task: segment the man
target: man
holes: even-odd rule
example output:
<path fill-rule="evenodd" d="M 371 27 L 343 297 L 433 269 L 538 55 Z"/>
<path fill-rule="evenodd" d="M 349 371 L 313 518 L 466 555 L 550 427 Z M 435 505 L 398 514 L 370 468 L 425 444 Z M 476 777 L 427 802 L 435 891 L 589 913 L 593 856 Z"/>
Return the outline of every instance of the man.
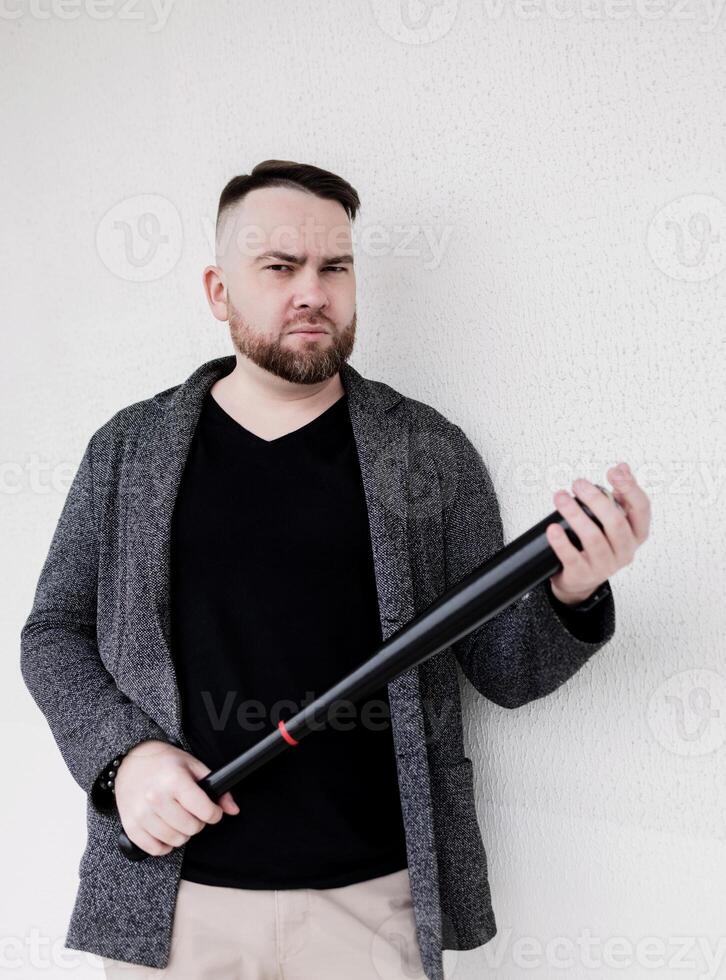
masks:
<path fill-rule="evenodd" d="M 546 534 L 563 568 L 487 623 L 350 709 L 350 724 L 335 723 L 261 768 L 214 803 L 197 784 L 200 778 L 252 745 L 366 659 L 389 636 L 504 544 L 497 498 L 482 458 L 460 429 L 431 407 L 361 375 L 348 364 L 357 327 L 351 229 L 360 201 L 350 184 L 319 167 L 267 160 L 225 187 L 218 208 L 216 262 L 202 273 L 212 315 L 228 323 L 235 354 L 203 364 L 184 383 L 123 409 L 93 434 L 69 492 L 22 635 L 22 671 L 74 777 L 88 795 L 88 840 L 66 946 L 101 954 L 108 976 L 239 977 L 352 978 L 442 976 L 442 949 L 473 949 L 496 934 L 483 845 L 475 814 L 471 760 L 464 756 L 457 665 L 481 694 L 504 707 L 516 707 L 557 689 L 613 636 L 615 621 L 609 577 L 629 562 L 649 532 L 650 503 L 626 466 L 608 471 L 622 511 L 587 480 L 572 485 L 604 525 L 602 532 L 564 490 L 554 500 L 584 545 L 580 553 L 553 523 Z M 116 847 L 121 828 L 150 858 L 133 864 Z"/>

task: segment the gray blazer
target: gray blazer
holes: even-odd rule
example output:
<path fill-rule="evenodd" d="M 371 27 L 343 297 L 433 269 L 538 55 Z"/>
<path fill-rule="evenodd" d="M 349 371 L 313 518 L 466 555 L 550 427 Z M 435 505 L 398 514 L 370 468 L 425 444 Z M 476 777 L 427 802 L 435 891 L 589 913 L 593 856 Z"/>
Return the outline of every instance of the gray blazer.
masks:
<path fill-rule="evenodd" d="M 24 681 L 45 717 L 69 771 L 87 795 L 88 842 L 79 864 L 79 885 L 65 942 L 66 947 L 157 968 L 167 965 L 183 847 L 141 863 L 130 863 L 116 848 L 121 820 L 99 791 L 98 776 L 110 759 L 145 739 L 163 739 L 189 748 L 180 724 L 180 703 L 170 648 L 168 583 L 170 524 L 175 497 L 204 396 L 216 379 L 232 370 L 236 359 L 230 354 L 203 364 L 182 383 L 120 410 L 92 435 L 69 491 L 40 576 L 32 608 L 21 634 L 21 667 Z M 557 611 L 546 581 L 445 651 L 398 676 L 388 687 L 417 934 L 424 967 L 430 980 L 443 980 L 442 949 L 467 950 L 489 941 L 497 931 L 491 901 L 485 852 L 475 810 L 472 761 L 464 754 L 458 667 L 481 695 L 500 706 L 514 708 L 555 691 L 612 637 L 616 620 L 612 594 L 596 607 L 597 641 L 589 642 Z M 383 635 L 388 637 L 504 544 L 495 488 L 480 455 L 461 430 L 433 408 L 382 383 L 364 378 L 348 363 L 341 370 L 357 446 L 367 504 Z"/>

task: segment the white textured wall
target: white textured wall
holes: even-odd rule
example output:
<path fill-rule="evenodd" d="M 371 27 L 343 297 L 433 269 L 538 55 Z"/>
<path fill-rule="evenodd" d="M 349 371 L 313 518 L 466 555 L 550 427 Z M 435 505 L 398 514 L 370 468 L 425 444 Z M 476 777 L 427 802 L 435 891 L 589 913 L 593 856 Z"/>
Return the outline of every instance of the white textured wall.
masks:
<path fill-rule="evenodd" d="M 342 173 L 364 199 L 357 229 L 359 337 L 353 362 L 358 369 L 434 405 L 462 426 L 483 452 L 499 494 L 508 539 L 552 510 L 551 493 L 579 475 L 604 483 L 607 465 L 626 458 L 652 496 L 653 534 L 633 565 L 613 579 L 618 621 L 616 638 L 558 693 L 517 711 L 498 709 L 466 687 L 465 732 L 477 769 L 478 811 L 487 848 L 499 936 L 479 951 L 445 955 L 451 977 L 724 977 L 726 710 L 722 603 L 724 587 L 724 285 L 726 278 L 725 0 L 574 0 L 506 5 L 494 0 L 441 0 L 437 6 L 342 0 L 143 4 L 110 0 L 102 20 L 90 0 L 2 0 L 0 15 L 4 179 L 1 188 L 4 295 L 3 567 L 2 808 L 3 964 L 15 976 L 98 977 L 91 957 L 59 958 L 84 837 L 83 802 L 18 674 L 19 632 L 72 474 L 90 433 L 120 407 L 183 380 L 203 360 L 231 351 L 225 325 L 211 319 L 201 288 L 218 194 L 228 178 L 271 156 L 307 161 Z M 149 245 L 136 219 L 145 210 L 157 215 L 164 242 Z M 557 936 L 572 945 L 544 952 Z"/>

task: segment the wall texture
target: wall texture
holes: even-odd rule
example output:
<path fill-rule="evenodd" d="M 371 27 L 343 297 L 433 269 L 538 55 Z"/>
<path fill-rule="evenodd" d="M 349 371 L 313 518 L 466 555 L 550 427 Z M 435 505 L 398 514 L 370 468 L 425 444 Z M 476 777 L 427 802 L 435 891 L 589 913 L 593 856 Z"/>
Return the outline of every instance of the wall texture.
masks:
<path fill-rule="evenodd" d="M 625 458 L 652 497 L 653 533 L 634 564 L 613 579 L 618 622 L 615 640 L 556 694 L 517 711 L 500 710 L 466 687 L 466 735 L 476 766 L 479 815 L 488 852 L 499 935 L 482 949 L 446 956 L 450 976 L 553 977 L 712 977 L 726 975 L 723 915 L 726 873 L 726 673 L 723 654 L 724 528 L 724 285 L 726 278 L 725 0 L 550 0 L 504 3 L 499 0 L 248 2 L 2 0 L 0 33 L 5 178 L 0 189 L 5 280 L 2 437 L 4 648 L 1 724 L 5 781 L 11 786 L 2 815 L 2 955 L 26 976 L 98 977 L 91 958 L 61 952 L 84 832 L 83 801 L 18 675 L 18 636 L 70 480 L 90 433 L 120 407 L 183 380 L 201 361 L 231 351 L 226 325 L 212 319 L 203 296 L 200 271 L 211 259 L 217 195 L 228 178 L 269 157 L 304 160 L 340 172 L 358 189 L 364 204 L 356 228 L 359 336 L 352 362 L 359 370 L 435 406 L 463 427 L 483 453 L 499 496 L 508 539 L 552 510 L 552 493 L 581 475 L 604 484 L 606 467 Z M 27 868 L 44 870 L 43 889 Z"/>

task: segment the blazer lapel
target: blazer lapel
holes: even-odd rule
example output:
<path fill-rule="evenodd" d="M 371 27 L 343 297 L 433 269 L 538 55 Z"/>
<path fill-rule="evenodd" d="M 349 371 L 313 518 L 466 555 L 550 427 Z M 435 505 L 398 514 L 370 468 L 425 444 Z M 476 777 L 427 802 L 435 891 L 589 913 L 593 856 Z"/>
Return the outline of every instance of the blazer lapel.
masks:
<path fill-rule="evenodd" d="M 385 384 L 371 384 L 347 364 L 341 371 L 341 378 L 349 396 L 349 408 L 358 454 L 368 513 L 383 641 L 415 616 L 408 543 L 409 459 L 409 431 L 405 415 L 401 419 L 391 410 L 403 397 Z M 420 763 L 426 752 L 426 739 L 417 665 L 404 671 L 388 684 L 395 749 L 400 760 L 417 756 Z M 417 791 L 425 797 L 428 792 L 428 775 L 422 763 L 418 768 L 420 777 Z"/>
<path fill-rule="evenodd" d="M 388 412 L 403 397 L 387 386 L 377 390 L 347 363 L 341 371 L 341 379 L 348 395 L 349 408 L 366 500 L 374 561 L 380 616 L 384 639 L 413 615 L 414 610 L 411 592 L 411 574 L 408 558 L 407 517 L 408 482 L 408 430 Z"/>
<path fill-rule="evenodd" d="M 137 695 L 147 712 L 173 737 L 189 748 L 181 728 L 180 698 L 171 648 L 169 591 L 171 522 L 181 478 L 205 396 L 215 380 L 233 369 L 236 357 L 230 355 L 205 363 L 173 392 L 161 392 L 154 398 L 156 413 L 139 443 L 131 483 L 133 492 L 126 524 L 127 552 L 127 603 L 135 620 L 129 632 L 133 640 L 129 652 L 136 660 L 133 672 Z"/>

